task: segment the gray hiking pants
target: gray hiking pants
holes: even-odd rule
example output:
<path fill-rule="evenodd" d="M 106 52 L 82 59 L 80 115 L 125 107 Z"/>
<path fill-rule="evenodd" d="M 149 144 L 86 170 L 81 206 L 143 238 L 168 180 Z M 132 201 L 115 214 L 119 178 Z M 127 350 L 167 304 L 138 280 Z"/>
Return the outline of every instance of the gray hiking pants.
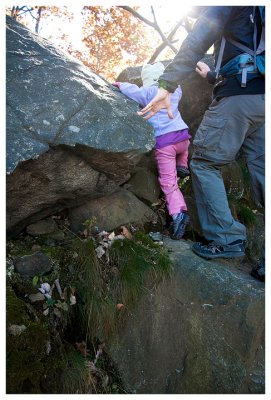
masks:
<path fill-rule="evenodd" d="M 220 168 L 234 160 L 237 154 L 241 149 L 244 154 L 251 179 L 252 187 L 255 196 L 255 200 L 264 206 L 265 192 L 265 95 L 240 95 L 223 98 L 219 101 L 214 100 L 207 110 L 193 140 L 194 150 L 190 166 L 193 186 L 201 228 L 206 239 L 223 244 L 228 244 L 238 239 L 246 240 L 246 226 L 233 219 L 229 206 Z"/>

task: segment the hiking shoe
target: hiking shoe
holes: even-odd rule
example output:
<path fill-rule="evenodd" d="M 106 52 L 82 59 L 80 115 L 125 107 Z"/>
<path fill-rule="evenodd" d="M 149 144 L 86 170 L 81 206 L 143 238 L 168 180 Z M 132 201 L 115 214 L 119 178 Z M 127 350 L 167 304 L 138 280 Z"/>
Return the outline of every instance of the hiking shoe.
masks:
<path fill-rule="evenodd" d="M 176 240 L 178 240 L 182 238 L 185 232 L 187 226 L 190 220 L 190 218 L 186 212 L 180 212 L 176 218 L 177 219 L 173 220 L 170 226 L 170 230 L 171 236 L 170 234 L 171 239 Z"/>
<path fill-rule="evenodd" d="M 257 267 L 253 268 L 250 274 L 253 277 L 263 282 L 265 282 L 265 266 L 258 265 Z"/>
<path fill-rule="evenodd" d="M 192 251 L 199 256 L 207 259 L 220 258 L 233 258 L 240 257 L 245 255 L 245 241 L 241 240 L 237 240 L 231 243 L 232 244 L 224 245 L 214 242 L 214 241 L 206 245 L 202 243 L 198 242 L 192 245 Z"/>
<path fill-rule="evenodd" d="M 177 174 L 178 177 L 183 178 L 184 178 L 190 175 L 190 172 L 188 168 L 180 166 L 176 166 Z"/>

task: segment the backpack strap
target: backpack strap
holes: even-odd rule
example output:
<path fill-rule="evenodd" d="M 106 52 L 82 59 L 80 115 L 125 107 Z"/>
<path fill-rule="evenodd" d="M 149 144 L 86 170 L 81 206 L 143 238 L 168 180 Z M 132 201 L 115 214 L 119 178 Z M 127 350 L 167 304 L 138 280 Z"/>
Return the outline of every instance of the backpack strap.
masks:
<path fill-rule="evenodd" d="M 218 57 L 216 67 L 215 66 L 216 79 L 218 78 L 221 65 L 223 55 L 226 41 L 225 37 L 223 36 L 221 40 L 221 41 Z"/>
<path fill-rule="evenodd" d="M 256 55 L 262 53 L 265 49 L 265 28 L 263 23 L 262 27 L 261 38 L 257 48 L 257 25 L 255 22 L 255 16 L 256 6 L 253 6 L 253 11 L 249 18 L 254 25 L 253 36 L 253 50 L 233 39 L 229 37 L 222 37 L 221 42 L 220 48 L 215 69 L 216 79 L 218 78 L 224 52 L 226 40 L 234 45 L 238 48 L 242 50 L 246 54 L 252 56 L 254 67 L 254 71 L 251 71 L 251 62 L 247 63 L 240 63 L 241 72 L 242 76 L 241 82 L 241 86 L 246 87 L 247 75 L 248 72 L 257 72 Z"/>

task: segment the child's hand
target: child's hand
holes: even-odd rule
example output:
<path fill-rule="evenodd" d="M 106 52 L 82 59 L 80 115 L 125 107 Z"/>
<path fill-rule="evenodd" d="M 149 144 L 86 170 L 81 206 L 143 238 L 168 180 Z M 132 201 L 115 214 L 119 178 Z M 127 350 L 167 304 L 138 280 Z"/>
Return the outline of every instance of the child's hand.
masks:
<path fill-rule="evenodd" d="M 120 88 L 120 82 L 115 82 L 111 84 L 114 86 Z"/>
<path fill-rule="evenodd" d="M 203 78 L 206 78 L 209 71 L 210 71 L 210 67 L 206 64 L 203 62 L 199 61 L 197 64 L 196 68 L 196 72 Z"/>

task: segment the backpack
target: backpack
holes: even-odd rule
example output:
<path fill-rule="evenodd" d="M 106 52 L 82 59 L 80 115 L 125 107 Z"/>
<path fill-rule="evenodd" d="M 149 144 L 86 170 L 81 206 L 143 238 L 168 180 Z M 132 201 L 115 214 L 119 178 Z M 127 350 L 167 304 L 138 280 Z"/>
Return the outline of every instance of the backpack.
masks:
<path fill-rule="evenodd" d="M 217 79 L 220 74 L 223 77 L 241 74 L 241 87 L 246 87 L 247 77 L 247 73 L 251 74 L 265 76 L 265 6 L 253 6 L 253 12 L 250 16 L 250 20 L 254 25 L 253 37 L 254 49 L 252 50 L 246 46 L 229 37 L 225 38 L 224 35 L 222 38 L 215 71 Z M 233 58 L 229 61 L 220 69 L 221 64 L 226 41 L 228 41 L 245 52 Z M 255 21 L 255 16 L 256 8 L 258 8 L 261 20 L 262 31 L 258 47 L 257 45 L 257 25 Z"/>

